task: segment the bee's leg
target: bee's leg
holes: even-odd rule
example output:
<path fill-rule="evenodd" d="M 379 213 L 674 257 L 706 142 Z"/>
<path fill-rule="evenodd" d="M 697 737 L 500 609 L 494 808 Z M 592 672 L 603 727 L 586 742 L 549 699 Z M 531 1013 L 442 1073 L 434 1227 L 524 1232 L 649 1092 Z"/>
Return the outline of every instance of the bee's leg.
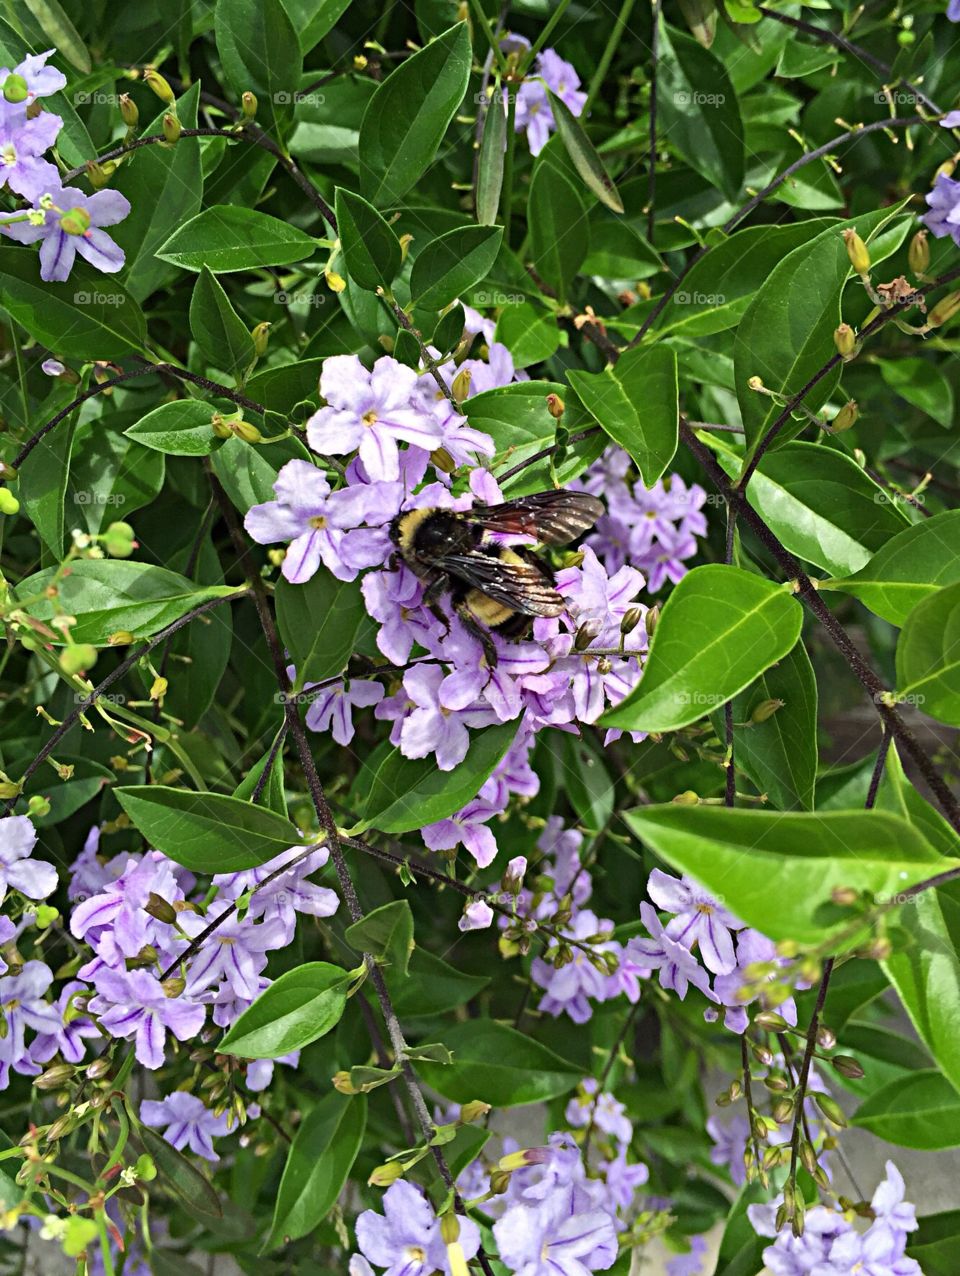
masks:
<path fill-rule="evenodd" d="M 491 671 L 497 666 L 498 660 L 497 651 L 491 633 L 476 620 L 464 603 L 455 604 L 455 610 L 461 622 L 466 630 L 481 643 L 485 656 L 487 665 Z"/>
<path fill-rule="evenodd" d="M 444 572 L 434 574 L 424 582 L 426 586 L 421 605 L 425 606 L 435 618 L 439 620 L 444 627 L 444 637 L 449 631 L 450 625 L 448 616 L 440 606 L 440 600 L 447 590 L 448 580 Z"/>

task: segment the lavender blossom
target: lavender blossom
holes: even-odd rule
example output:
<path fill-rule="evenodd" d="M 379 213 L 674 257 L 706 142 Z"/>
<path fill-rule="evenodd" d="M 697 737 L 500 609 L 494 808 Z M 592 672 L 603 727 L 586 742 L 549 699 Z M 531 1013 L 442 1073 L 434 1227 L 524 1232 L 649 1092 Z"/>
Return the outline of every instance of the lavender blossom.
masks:
<path fill-rule="evenodd" d="M 329 853 L 327 847 L 319 847 L 304 856 L 304 847 L 292 847 L 253 869 L 213 876 L 213 885 L 218 888 L 220 898 L 231 902 L 252 891 L 244 916 L 247 923 L 259 920 L 277 924 L 283 937 L 281 943 L 286 944 L 292 941 L 295 933 L 297 914 L 324 917 L 332 916 L 340 905 L 336 892 L 306 880 L 328 863 Z M 289 861 L 291 868 L 261 888 L 261 883 Z"/>
<path fill-rule="evenodd" d="M 77 1009 L 74 1003 L 78 994 L 90 992 L 88 986 L 77 980 L 70 980 L 63 986 L 56 1003 L 58 1021 L 56 1031 L 39 1033 L 31 1047 L 31 1055 L 37 1061 L 46 1062 L 58 1052 L 67 1063 L 80 1064 L 86 1055 L 85 1039 L 100 1039 L 99 1030 L 89 1017 Z"/>
<path fill-rule="evenodd" d="M 60 190 L 60 181 L 56 166 L 39 157 L 55 143 L 63 122 L 60 117 L 50 112 L 44 111 L 30 119 L 23 104 L 11 104 L 0 97 L 0 187 L 7 185 L 9 189 L 32 203 L 38 202 L 43 194 Z M 29 229 L 29 223 L 17 223 Z"/>
<path fill-rule="evenodd" d="M 665 930 L 667 934 L 691 949 L 698 947 L 704 963 L 714 974 L 728 974 L 737 966 L 731 930 L 742 929 L 742 923 L 687 877 L 677 879 L 655 868 L 647 881 L 647 892 L 659 909 L 676 914 Z"/>
<path fill-rule="evenodd" d="M 125 251 L 101 228 L 121 222 L 130 212 L 130 203 L 120 192 L 107 189 L 88 195 L 74 187 L 62 188 L 52 166 L 43 161 L 33 160 L 33 164 L 52 170 L 52 174 L 29 172 L 25 178 L 17 177 L 28 161 L 22 161 L 9 171 L 8 183 L 16 190 L 15 181 L 21 180 L 31 189 L 17 191 L 38 202 L 43 195 L 39 222 L 16 220 L 21 214 L 8 214 L 0 218 L 0 230 L 16 241 L 27 244 L 40 241 L 40 277 L 46 282 L 61 282 L 68 279 L 77 253 L 102 273 L 117 273 L 125 263 Z M 39 119 L 54 119 L 58 117 L 42 116 Z"/>
<path fill-rule="evenodd" d="M 385 1276 L 430 1276 L 437 1272 L 452 1276 L 447 1250 L 440 1233 L 440 1224 L 431 1205 L 419 1188 L 401 1178 L 389 1187 L 383 1196 L 383 1216 L 370 1209 L 361 1213 L 356 1224 L 357 1241 L 363 1258 L 375 1267 L 385 1269 Z M 468 1261 L 476 1255 L 480 1244 L 480 1231 L 472 1220 L 461 1216 L 459 1240 L 464 1256 Z M 353 1262 L 351 1272 L 364 1273 L 364 1265 Z"/>
<path fill-rule="evenodd" d="M 956 244 L 960 247 L 960 182 L 942 173 L 937 175 L 933 188 L 925 197 L 930 210 L 919 219 L 936 238 L 951 236 Z M 958 6 L 958 14 L 960 14 L 960 0 L 953 0 Z M 960 16 L 951 20 L 960 21 Z"/>
<path fill-rule="evenodd" d="M 606 1210 L 581 1207 L 576 1187 L 555 1191 L 537 1206 L 518 1204 L 511 1206 L 493 1227 L 501 1259 L 515 1276 L 584 1276 L 588 1273 L 609 1269 L 617 1259 L 618 1245 L 612 1217 Z"/>
<path fill-rule="evenodd" d="M 659 970 L 659 983 L 664 989 L 675 992 L 682 1001 L 691 983 L 713 1002 L 718 999 L 711 989 L 707 972 L 701 967 L 687 947 L 671 938 L 663 927 L 655 910 L 650 904 L 645 902 L 640 905 L 641 921 L 650 935 L 650 939 L 634 938 L 629 941 L 628 950 L 641 965 Z"/>
<path fill-rule="evenodd" d="M 352 712 L 355 707 L 366 707 L 378 704 L 385 692 L 379 682 L 355 679 L 348 683 L 341 680 L 324 687 L 312 701 L 306 713 L 306 726 L 316 732 L 330 730 L 335 741 L 342 746 L 347 746 L 352 740 L 355 732 L 353 723 Z"/>
<path fill-rule="evenodd" d="M 467 904 L 457 926 L 461 932 L 467 932 L 472 930 L 489 928 L 494 920 L 494 912 L 488 903 L 480 898 Z"/>
<path fill-rule="evenodd" d="M 587 1077 L 580 1084 L 577 1095 L 569 1101 L 565 1113 L 566 1122 L 573 1128 L 584 1128 L 592 1125 L 624 1145 L 629 1144 L 633 1135 L 633 1126 L 626 1114 L 625 1106 L 607 1091 L 598 1092 L 598 1081 L 592 1077 Z"/>
<path fill-rule="evenodd" d="M 36 1075 L 41 1069 L 26 1042 L 25 1035 L 28 1028 L 39 1034 L 55 1034 L 61 1025 L 59 1011 L 44 999 L 53 979 L 52 971 L 44 962 L 32 960 L 25 963 L 18 973 L 0 978 L 0 1013 L 4 1030 L 0 1034 L 0 1090 L 8 1088 L 11 1070 L 24 1075 Z"/>
<path fill-rule="evenodd" d="M 678 1255 L 668 1261 L 667 1266 L 668 1276 L 702 1276 L 708 1248 L 707 1241 L 704 1236 L 695 1236 L 691 1238 L 689 1252 Z"/>
<path fill-rule="evenodd" d="M 6 87 L 8 78 L 12 75 L 17 77 L 22 84 L 17 83 L 16 87 L 24 92 L 23 104 L 28 105 L 39 98 L 53 95 L 66 87 L 67 81 L 65 75 L 56 68 L 46 66 L 46 60 L 55 53 L 56 49 L 50 49 L 43 53 L 28 55 L 11 70 L 6 67 L 0 68 L 0 93 Z"/>
<path fill-rule="evenodd" d="M 183 1042 L 196 1036 L 205 1021 L 205 1007 L 180 996 L 168 996 L 157 978 L 145 969 L 125 971 L 102 968 L 97 977 L 96 995 L 90 1003 L 89 1010 L 98 1016 L 101 1026 L 112 1036 L 123 1038 L 135 1037 L 135 1057 L 145 1068 L 156 1069 L 162 1066 L 167 1030 Z"/>
<path fill-rule="evenodd" d="M 339 580 L 355 580 L 357 569 L 345 566 L 340 555 L 340 549 L 352 510 L 340 493 L 331 493 L 328 481 L 319 469 L 307 461 L 295 459 L 286 463 L 280 471 L 274 484 L 275 500 L 252 506 L 245 516 L 244 525 L 250 536 L 261 545 L 285 541 L 290 542 L 281 570 L 285 579 L 294 584 L 302 584 L 314 577 L 322 562 Z"/>
<path fill-rule="evenodd" d="M 43 900 L 57 888 L 57 871 L 52 865 L 31 858 L 37 841 L 37 834 L 29 818 L 23 814 L 0 818 L 0 902 L 4 899 L 8 889 L 15 889 L 31 900 Z"/>
<path fill-rule="evenodd" d="M 745 1117 L 736 1115 L 727 1123 L 720 1122 L 716 1117 L 712 1116 L 706 1121 L 706 1129 L 714 1143 L 710 1153 L 711 1162 L 716 1166 L 727 1169 L 735 1186 L 742 1186 L 746 1181 L 746 1173 L 744 1157 L 750 1133 L 749 1123 Z"/>
<path fill-rule="evenodd" d="M 236 998 L 252 1001 L 259 991 L 259 976 L 267 964 L 267 954 L 291 941 L 288 928 L 278 916 L 274 915 L 269 920 L 256 924 L 233 913 L 213 932 L 190 962 L 187 970 L 185 995 L 189 998 L 196 998 L 215 985 L 228 987 Z M 184 931 L 193 938 L 227 912 L 227 908 L 218 909 L 215 902 L 205 918 L 193 913 L 184 913 L 179 920 Z"/>
<path fill-rule="evenodd" d="M 216 1162 L 220 1158 L 213 1148 L 212 1139 L 229 1133 L 228 1119 L 225 1112 L 218 1116 L 208 1109 L 200 1098 L 192 1094 L 177 1090 L 160 1101 L 144 1100 L 140 1106 L 140 1119 L 147 1126 L 162 1129 L 164 1138 L 177 1150 L 187 1147 L 197 1155 L 211 1162 Z"/>

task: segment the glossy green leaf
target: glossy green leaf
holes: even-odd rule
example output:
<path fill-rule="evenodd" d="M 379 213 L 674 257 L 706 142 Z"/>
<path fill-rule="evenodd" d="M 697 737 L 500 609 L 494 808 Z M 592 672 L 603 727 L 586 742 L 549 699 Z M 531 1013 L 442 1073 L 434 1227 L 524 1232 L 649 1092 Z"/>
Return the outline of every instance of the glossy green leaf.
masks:
<path fill-rule="evenodd" d="M 465 1103 L 478 1098 L 498 1108 L 543 1102 L 568 1092 L 578 1084 L 580 1069 L 527 1035 L 489 1019 L 480 1019 L 455 1025 L 445 1033 L 445 1043 L 455 1056 L 452 1065 L 420 1063 L 416 1069 L 428 1085 L 453 1102 Z"/>
<path fill-rule="evenodd" d="M 400 975 L 406 976 L 411 954 L 414 948 L 414 928 L 413 917 L 409 903 L 404 899 L 392 901 L 371 911 L 361 920 L 350 925 L 345 932 L 346 941 L 358 952 L 368 954 L 396 969 Z"/>
<path fill-rule="evenodd" d="M 893 624 L 902 627 L 908 616 L 917 605 L 946 586 L 960 582 L 960 510 L 950 510 L 925 519 L 899 533 L 875 553 L 868 563 L 853 575 L 821 581 L 820 589 L 841 591 L 857 598 L 874 613 Z"/>
<path fill-rule="evenodd" d="M 158 249 L 157 254 L 161 259 L 198 273 L 205 267 L 217 272 L 231 272 L 299 262 L 313 255 L 316 250 L 314 238 L 291 224 L 257 210 L 234 205 L 224 205 L 206 209 L 180 226 Z"/>
<path fill-rule="evenodd" d="M 416 947 L 411 954 L 407 973 L 402 975 L 394 968 L 387 968 L 385 975 L 396 1012 L 400 1018 L 440 1014 L 457 1008 L 478 995 L 490 982 L 489 977 L 464 973 L 421 947 Z"/>
<path fill-rule="evenodd" d="M 273 1248 L 306 1235 L 313 1231 L 332 1209 L 338 1198 L 360 1150 L 366 1125 L 367 1101 L 365 1095 L 345 1096 L 333 1091 L 314 1106 L 299 1126 L 287 1156 L 277 1195 L 266 1248 Z"/>
<path fill-rule="evenodd" d="M 944 428 L 950 428 L 954 421 L 954 396 L 952 387 L 941 369 L 935 364 L 924 358 L 901 357 L 895 360 L 889 359 L 878 360 L 880 371 L 886 385 L 907 401 L 929 416 Z"/>
<path fill-rule="evenodd" d="M 327 1033 L 336 1026 L 344 1012 L 352 976 L 341 967 L 320 961 L 306 963 L 282 975 L 267 987 L 233 1024 L 217 1048 L 222 1052 L 255 1059 L 276 1059 L 294 1050 L 301 1049 Z"/>
<path fill-rule="evenodd" d="M 188 456 L 205 456 L 213 452 L 223 442 L 215 434 L 212 427 L 213 410 L 209 403 L 194 399 L 183 399 L 161 404 L 124 432 L 127 437 L 146 447 L 169 455 Z"/>
<path fill-rule="evenodd" d="M 338 187 L 335 205 L 340 243 L 349 276 L 361 288 L 374 291 L 379 287 L 390 288 L 401 267 L 401 245 L 393 229 L 376 209 L 360 196 Z"/>
<path fill-rule="evenodd" d="M 118 800 L 148 844 L 190 870 L 205 873 L 231 873 L 257 867 L 292 847 L 303 845 L 303 837 L 288 820 L 272 811 L 235 797 L 157 785 L 141 785 L 114 790 Z"/>
<path fill-rule="evenodd" d="M 681 581 L 666 602 L 655 631 L 640 684 L 622 702 L 602 715 L 601 724 L 631 730 L 658 731 L 674 730 L 699 719 L 743 690 L 759 674 L 790 651 L 800 634 L 803 610 L 794 596 L 777 584 L 732 566 L 713 564 L 692 569 Z"/>
<path fill-rule="evenodd" d="M 831 903 L 831 891 L 839 885 L 887 898 L 945 869 L 960 866 L 960 860 L 941 857 L 916 829 L 897 816 L 878 811 L 780 812 L 671 804 L 635 809 L 624 816 L 634 832 L 672 867 L 690 875 L 716 896 L 739 918 L 775 940 L 792 939 L 802 943 L 820 943 L 852 920 L 849 911 Z M 776 908 L 771 907 L 771 889 L 776 890 Z"/>
<path fill-rule="evenodd" d="M 957 1146 L 960 1142 L 960 1094 L 939 1071 L 929 1069 L 895 1079 L 875 1092 L 860 1105 L 853 1119 L 853 1124 L 888 1142 L 901 1146 L 929 1150 L 934 1150 Z"/>
<path fill-rule="evenodd" d="M 287 814 L 284 779 L 283 754 L 282 747 L 275 753 L 281 733 L 276 734 L 270 748 L 246 773 L 232 796 L 247 802 L 253 801 L 255 792 L 265 771 L 269 765 L 269 771 L 257 803 L 286 818 Z"/>
<path fill-rule="evenodd" d="M 284 7 L 289 15 L 295 29 L 298 33 L 302 51 L 306 55 L 331 31 L 350 6 L 353 0 L 283 0 Z"/>
<path fill-rule="evenodd" d="M 467 24 L 459 21 L 397 67 L 380 83 L 366 110 L 361 124 L 358 150 L 362 194 L 378 207 L 388 207 L 405 196 L 431 163 L 467 89 L 471 62 L 471 43 Z"/>
<path fill-rule="evenodd" d="M 419 310 L 440 310 L 464 294 L 470 287 L 486 277 L 497 257 L 503 235 L 501 227 L 468 226 L 455 229 L 427 243 L 414 260 L 410 280 L 411 299 Z"/>
<path fill-rule="evenodd" d="M 128 521 L 135 511 L 152 502 L 162 488 L 165 471 L 164 456 L 106 428 L 103 417 L 95 417 L 77 428 L 71 459 L 66 500 L 71 514 L 71 522 L 95 534 L 121 514 Z"/>
<path fill-rule="evenodd" d="M 497 220 L 504 175 L 504 159 L 507 137 L 506 128 L 507 124 L 506 113 L 499 81 L 497 81 L 492 98 L 486 107 L 477 171 L 476 198 L 476 214 L 478 223 L 482 225 L 493 225 Z"/>
<path fill-rule="evenodd" d="M 557 132 L 574 166 L 588 189 L 604 204 L 616 213 L 624 213 L 623 204 L 615 185 L 601 159 L 580 122 L 563 100 L 548 88 L 547 93 Z"/>
<path fill-rule="evenodd" d="M 232 503 L 244 516 L 252 505 L 275 499 L 274 485 L 279 471 L 289 459 L 309 460 L 310 455 L 304 445 L 294 438 L 283 440 L 266 448 L 252 446 L 235 437 L 226 441 L 212 456 L 213 469 Z"/>
<path fill-rule="evenodd" d="M 533 261 L 538 275 L 556 294 L 561 301 L 567 300 L 573 282 L 589 249 L 589 220 L 577 189 L 565 175 L 550 163 L 541 161 L 536 165 L 529 193 L 528 222 L 530 229 Z"/>
<path fill-rule="evenodd" d="M 474 797 L 509 748 L 516 734 L 516 722 L 506 722 L 472 734 L 469 752 L 460 764 L 448 771 L 438 769 L 435 758 L 409 759 L 392 747 L 378 749 L 364 765 L 356 783 L 357 791 L 366 794 L 362 822 L 355 831 L 373 827 L 383 832 L 406 832 L 449 817 Z"/>
<path fill-rule="evenodd" d="M 65 507 L 78 413 L 75 411 L 65 420 L 34 449 L 21 468 L 18 475 L 18 495 L 25 513 L 33 524 L 43 542 L 58 562 L 64 557 Z"/>
<path fill-rule="evenodd" d="M 960 725 L 960 582 L 944 588 L 920 602 L 906 618 L 897 645 L 896 656 L 897 696 L 906 702 L 918 705 L 926 714 L 951 725 Z"/>
<path fill-rule="evenodd" d="M 90 54 L 76 28 L 58 0 L 24 0 L 24 3 L 47 39 L 56 47 L 58 53 L 80 72 L 87 73 L 91 68 Z"/>
<path fill-rule="evenodd" d="M 649 349 L 638 347 L 626 351 L 613 366 L 598 374 L 573 370 L 568 373 L 570 383 L 587 409 L 613 441 L 625 449 L 635 461 L 646 486 L 651 488 L 663 474 L 675 454 L 678 441 L 678 389 L 676 352 L 671 348 L 659 345 Z"/>
<path fill-rule="evenodd" d="M 358 633 L 371 627 L 358 582 L 341 582 L 322 566 L 308 582 L 296 585 L 280 579 L 276 589 L 277 618 L 281 636 L 297 671 L 297 686 L 302 688 L 306 683 L 321 682 L 342 672 L 357 645 Z"/>
<path fill-rule="evenodd" d="M 90 559 L 77 561 L 59 585 L 58 607 L 77 619 L 70 632 L 75 642 L 104 646 L 117 631 L 128 631 L 140 639 L 149 637 L 206 600 L 237 594 L 236 586 L 198 586 L 178 575 L 163 568 L 127 560 L 103 560 Z M 28 598 L 43 591 L 53 578 L 54 569 L 46 569 L 22 581 L 19 588 L 22 597 Z M 37 619 L 48 621 L 55 615 L 51 600 L 43 599 L 30 604 L 26 610 Z"/>
<path fill-rule="evenodd" d="M 951 1210 L 918 1218 L 919 1228 L 907 1236 L 906 1254 L 917 1262 L 925 1276 L 954 1276 L 956 1268 L 956 1257 L 960 1243 L 960 1210 Z"/>
<path fill-rule="evenodd" d="M 560 343 L 560 332 L 553 315 L 540 313 L 529 301 L 518 304 L 505 306 L 498 316 L 495 339 L 509 348 L 516 367 L 525 367 L 549 358 L 557 349 Z"/>
<path fill-rule="evenodd" d="M 138 1138 L 153 1161 L 160 1175 L 181 1202 L 200 1215 L 216 1219 L 222 1216 L 223 1208 L 217 1193 L 206 1177 L 191 1161 L 175 1148 L 158 1132 L 148 1126 L 140 1126 L 137 1132 Z"/>
<path fill-rule="evenodd" d="M 282 133 L 285 123 L 292 114 L 294 98 L 299 88 L 303 62 L 296 30 L 281 0 L 217 0 L 215 12 L 215 31 L 217 50 L 227 78 L 237 95 L 250 89 L 258 98 L 258 115 L 268 130 Z"/>
<path fill-rule="evenodd" d="M 192 336 L 213 367 L 223 369 L 240 380 L 256 358 L 253 340 L 248 327 L 237 313 L 218 279 L 208 268 L 204 266 L 195 285 L 190 306 L 190 324 Z"/>

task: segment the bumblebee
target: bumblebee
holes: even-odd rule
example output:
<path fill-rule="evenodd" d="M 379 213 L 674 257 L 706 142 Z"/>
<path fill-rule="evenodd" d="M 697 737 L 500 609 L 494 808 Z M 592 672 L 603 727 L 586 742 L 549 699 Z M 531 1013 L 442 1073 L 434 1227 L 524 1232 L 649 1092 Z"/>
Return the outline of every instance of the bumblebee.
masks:
<path fill-rule="evenodd" d="M 537 493 L 495 505 L 479 505 L 463 513 L 431 506 L 400 513 L 390 524 L 390 536 L 400 558 L 425 584 L 424 605 L 446 624 L 448 619 L 438 604 L 445 595 L 468 631 L 481 641 L 489 664 L 496 664 L 496 652 L 490 633 L 510 639 L 522 637 L 535 617 L 556 617 L 565 607 L 547 565 L 526 546 L 511 547 L 490 538 L 492 533 L 529 537 L 544 545 L 564 545 L 591 527 L 604 510 L 600 501 L 590 494 L 560 490 Z"/>

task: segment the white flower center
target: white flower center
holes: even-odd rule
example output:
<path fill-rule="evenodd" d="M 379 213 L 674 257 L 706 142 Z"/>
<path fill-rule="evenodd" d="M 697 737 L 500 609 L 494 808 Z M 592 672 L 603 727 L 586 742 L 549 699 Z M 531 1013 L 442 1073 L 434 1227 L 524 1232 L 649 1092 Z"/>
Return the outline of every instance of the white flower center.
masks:
<path fill-rule="evenodd" d="M 326 527 L 327 521 L 324 515 L 320 515 L 312 517 L 308 520 L 311 527 L 318 530 L 321 530 Z"/>
<path fill-rule="evenodd" d="M 372 427 L 377 421 L 377 414 L 375 410 L 371 409 L 362 416 L 362 423 L 367 427 Z"/>

